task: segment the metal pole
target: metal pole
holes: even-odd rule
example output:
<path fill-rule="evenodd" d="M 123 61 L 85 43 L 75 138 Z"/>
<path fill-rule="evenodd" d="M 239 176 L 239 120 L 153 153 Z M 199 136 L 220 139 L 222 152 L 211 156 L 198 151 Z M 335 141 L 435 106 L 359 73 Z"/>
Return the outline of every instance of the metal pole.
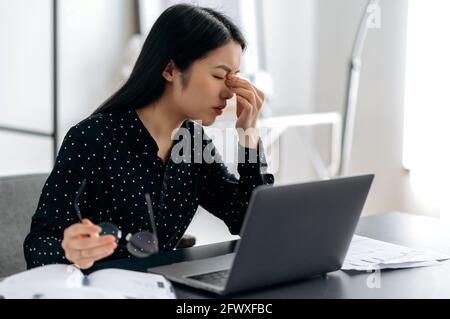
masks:
<path fill-rule="evenodd" d="M 53 87 L 52 85 L 53 93 L 53 134 L 52 132 L 53 140 L 53 158 L 56 159 L 58 148 L 58 139 L 59 135 L 58 124 L 58 5 L 57 0 L 53 0 L 52 30 L 53 57 Z"/>
<path fill-rule="evenodd" d="M 378 5 L 379 0 L 369 0 L 359 26 L 352 52 L 351 62 L 350 60 L 347 82 L 346 104 L 345 104 L 343 112 L 343 124 L 341 150 L 341 158 L 338 175 L 345 175 L 349 173 L 350 161 L 351 157 L 354 131 L 360 77 L 362 63 L 361 58 L 368 30 L 368 20 L 371 14 L 369 8 L 374 5 Z"/>

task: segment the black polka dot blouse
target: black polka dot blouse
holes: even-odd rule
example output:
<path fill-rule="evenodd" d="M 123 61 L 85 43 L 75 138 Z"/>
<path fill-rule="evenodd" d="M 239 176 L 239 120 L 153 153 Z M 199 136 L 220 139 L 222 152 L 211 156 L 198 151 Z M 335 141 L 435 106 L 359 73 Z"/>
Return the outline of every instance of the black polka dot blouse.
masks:
<path fill-rule="evenodd" d="M 73 202 L 83 180 L 88 184 L 79 198 L 79 206 L 83 218 L 88 218 L 94 223 L 109 222 L 118 226 L 124 235 L 152 229 L 144 193 L 149 193 L 154 211 L 160 252 L 174 249 L 189 225 L 199 205 L 225 222 L 232 234 L 239 234 L 252 191 L 256 186 L 274 183 L 274 177 L 266 171 L 267 167 L 261 142 L 257 150 L 250 149 L 238 146 L 239 161 L 238 166 L 239 179 L 229 172 L 211 140 L 205 134 L 201 126 L 193 121 L 185 121 L 180 128 L 191 134 L 184 134 L 174 140 L 173 145 L 186 145 L 191 147 L 187 153 L 183 147 L 178 153 L 172 149 L 171 156 L 165 163 L 157 156 L 158 146 L 139 118 L 134 108 L 93 115 L 74 126 L 67 133 L 60 148 L 54 167 L 42 189 L 37 209 L 31 221 L 31 229 L 24 242 L 24 253 L 28 268 L 57 263 L 69 263 L 61 246 L 64 229 L 79 221 Z M 107 260 L 132 257 L 120 242 L 118 248 Z M 202 135 L 200 145 L 194 135 Z M 176 144 L 187 141 L 192 143 Z M 203 154 L 211 154 L 209 158 Z"/>

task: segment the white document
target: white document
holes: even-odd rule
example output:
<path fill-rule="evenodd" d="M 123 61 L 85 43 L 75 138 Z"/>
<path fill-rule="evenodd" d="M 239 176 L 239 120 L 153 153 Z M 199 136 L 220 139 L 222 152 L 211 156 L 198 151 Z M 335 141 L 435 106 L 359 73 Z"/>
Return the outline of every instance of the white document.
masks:
<path fill-rule="evenodd" d="M 118 269 L 106 269 L 97 271 L 86 276 L 77 268 L 71 265 L 56 264 L 44 266 L 33 269 L 5 278 L 0 284 L 0 298 L 29 299 L 121 299 L 129 298 L 150 299 L 172 299 L 176 298 L 173 288 L 170 282 L 160 275 L 130 271 Z"/>
<path fill-rule="evenodd" d="M 342 268 L 342 270 L 358 270 L 363 271 L 379 269 L 408 268 L 440 265 L 439 261 L 450 259 L 450 256 L 442 253 L 427 251 L 423 251 L 372 239 L 362 236 L 354 235 Z"/>

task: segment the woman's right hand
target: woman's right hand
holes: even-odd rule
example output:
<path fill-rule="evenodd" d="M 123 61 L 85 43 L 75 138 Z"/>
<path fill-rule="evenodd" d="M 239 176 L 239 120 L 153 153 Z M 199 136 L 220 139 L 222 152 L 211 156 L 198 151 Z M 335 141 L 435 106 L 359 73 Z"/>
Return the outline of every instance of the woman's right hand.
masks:
<path fill-rule="evenodd" d="M 74 224 L 65 229 L 62 243 L 62 247 L 64 250 L 66 259 L 72 262 L 81 269 L 86 269 L 92 267 L 95 262 L 111 255 L 117 247 L 115 237 L 111 235 L 99 236 L 101 229 L 100 227 L 95 225 L 87 219 L 83 219 L 82 223 Z"/>

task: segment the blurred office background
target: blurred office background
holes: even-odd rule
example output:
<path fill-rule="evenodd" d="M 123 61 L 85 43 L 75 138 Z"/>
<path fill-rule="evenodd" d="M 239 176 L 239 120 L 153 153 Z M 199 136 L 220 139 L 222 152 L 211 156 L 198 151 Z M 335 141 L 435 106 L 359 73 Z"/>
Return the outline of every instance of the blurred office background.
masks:
<path fill-rule="evenodd" d="M 184 1 L 152 0 L 0 0 L 0 176 L 49 172 L 53 166 L 54 148 L 59 146 L 69 128 L 86 117 L 119 87 L 126 76 L 141 41 L 159 14 L 169 5 Z M 350 174 L 373 172 L 376 177 L 363 214 L 399 211 L 450 218 L 450 202 L 444 191 L 449 157 L 446 137 L 450 135 L 444 124 L 449 115 L 448 76 L 450 69 L 450 46 L 445 39 L 450 30 L 450 23 L 446 16 L 450 8 L 446 1 L 380 0 L 376 18 L 377 26 L 369 30 L 362 56 L 362 67 L 349 170 Z M 250 47 L 243 60 L 243 73 L 263 81 L 268 74 L 270 80 L 266 86 L 270 92 L 263 118 L 283 117 L 285 122 L 297 115 L 331 113 L 342 114 L 346 99 L 350 57 L 357 30 L 367 6 L 367 0 L 205 0 L 192 2 L 224 11 L 242 27 L 250 42 Z M 312 146 L 327 164 L 331 159 L 330 125 L 296 126 L 294 120 L 273 143 L 271 156 L 279 158 L 275 173 L 278 185 L 320 178 L 314 165 Z M 220 222 L 200 210 L 188 232 L 196 235 L 200 244 L 231 239 Z"/>

